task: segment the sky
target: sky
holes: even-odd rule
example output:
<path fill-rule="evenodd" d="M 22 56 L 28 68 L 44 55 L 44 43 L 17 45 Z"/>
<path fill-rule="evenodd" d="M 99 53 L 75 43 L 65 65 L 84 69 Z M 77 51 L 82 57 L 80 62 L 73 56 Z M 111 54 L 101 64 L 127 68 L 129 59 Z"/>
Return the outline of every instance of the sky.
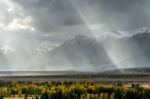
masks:
<path fill-rule="evenodd" d="M 98 38 L 104 35 L 110 35 L 114 33 L 111 31 L 125 31 L 135 30 L 144 27 L 150 27 L 150 13 L 149 9 L 150 5 L 150 0 L 0 0 L 0 43 L 1 49 L 7 50 L 11 49 L 13 52 L 13 47 L 20 48 L 29 48 L 34 46 L 38 46 L 38 44 L 44 44 L 51 49 L 59 45 L 66 40 L 74 37 L 79 34 L 86 35 L 92 37 Z M 108 32 L 112 32 L 112 33 L 107 34 Z"/>
<path fill-rule="evenodd" d="M 149 0 L 93 0 L 1 0 L 0 3 L 0 34 L 5 36 L 2 37 L 10 39 L 8 38 L 17 39 L 13 36 L 16 35 L 20 37 L 21 36 L 27 36 L 27 38 L 44 39 L 47 37 L 51 38 L 55 38 L 55 43 L 58 43 L 66 39 L 78 34 L 84 34 L 97 37 L 106 32 L 120 30 L 132 30 L 137 29 L 143 27 L 149 27 L 150 23 L 149 17 L 150 17 L 149 7 L 150 3 Z M 94 31 L 93 33 L 90 31 Z M 10 35 L 10 37 L 7 36 Z"/>

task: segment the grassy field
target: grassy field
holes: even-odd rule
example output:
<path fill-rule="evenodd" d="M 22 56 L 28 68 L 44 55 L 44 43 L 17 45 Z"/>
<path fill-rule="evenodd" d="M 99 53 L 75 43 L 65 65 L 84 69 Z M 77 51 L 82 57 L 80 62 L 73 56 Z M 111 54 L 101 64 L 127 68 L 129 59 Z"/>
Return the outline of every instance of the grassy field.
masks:
<path fill-rule="evenodd" d="M 1 81 L 0 82 L 0 99 L 51 99 L 150 99 L 150 76 L 148 75 L 59 75 L 55 76 L 6 76 L 0 77 Z"/>
<path fill-rule="evenodd" d="M 21 97 L 15 96 L 17 97 L 4 97 L 4 99 L 24 99 L 26 97 Z M 33 97 L 27 97 L 27 99 L 33 99 Z"/>

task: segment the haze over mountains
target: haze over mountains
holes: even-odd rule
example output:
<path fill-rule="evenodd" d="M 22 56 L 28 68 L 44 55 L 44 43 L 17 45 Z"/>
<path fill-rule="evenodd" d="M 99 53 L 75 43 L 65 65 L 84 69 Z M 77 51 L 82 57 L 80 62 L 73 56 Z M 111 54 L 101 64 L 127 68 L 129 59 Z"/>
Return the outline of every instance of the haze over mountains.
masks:
<path fill-rule="evenodd" d="M 127 68 L 146 67 L 150 67 L 150 44 L 149 46 L 150 38 L 150 28 L 143 28 L 133 31 L 117 31 L 110 34 L 112 35 L 104 35 L 97 38 L 84 35 L 78 35 L 73 38 L 70 39 L 63 42 L 59 45 L 55 46 L 52 49 L 51 46 L 48 42 L 43 42 L 34 46 L 31 48 L 22 48 L 6 46 L 1 46 L 0 49 L 0 62 L 1 70 L 26 70 L 32 71 L 41 70 L 46 71 L 50 70 L 51 71 L 60 70 L 89 71 L 102 71 L 120 68 Z"/>
<path fill-rule="evenodd" d="M 147 28 L 144 28 L 134 31 L 128 35 L 124 36 L 123 34 L 115 34 L 113 35 L 118 35 L 118 38 L 117 36 L 109 35 L 109 37 L 101 38 L 103 37 L 96 39 L 81 35 L 76 36 L 73 40 L 69 40 L 65 42 L 58 47 L 54 48 L 51 52 L 55 59 L 63 59 L 63 61 L 67 60 L 76 67 L 80 68 L 85 67 L 87 67 L 87 70 L 94 70 L 101 71 L 109 69 L 122 68 L 141 67 L 149 67 L 150 63 L 149 60 L 150 54 L 150 47 L 148 42 L 150 42 L 150 38 L 149 29 Z M 58 61 L 57 61 L 58 63 L 60 62 Z"/>

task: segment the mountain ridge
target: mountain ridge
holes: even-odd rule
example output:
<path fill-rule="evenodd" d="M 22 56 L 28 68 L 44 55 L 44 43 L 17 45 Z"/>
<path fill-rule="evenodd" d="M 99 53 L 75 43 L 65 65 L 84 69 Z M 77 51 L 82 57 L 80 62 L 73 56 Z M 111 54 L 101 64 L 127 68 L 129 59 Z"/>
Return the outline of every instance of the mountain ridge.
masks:
<path fill-rule="evenodd" d="M 59 45 L 50 50 L 49 46 L 52 46 L 46 43 L 41 47 L 37 50 L 35 49 L 39 46 L 32 46 L 35 48 L 28 49 L 30 48 L 22 49 L 24 50 L 14 48 L 13 54 L 11 54 L 11 49 L 7 46 L 3 48 L 1 45 L 0 52 L 0 65 L 4 67 L 12 67 L 17 65 L 22 66 L 22 68 L 26 70 L 26 69 L 31 67 L 29 66 L 34 66 L 37 70 L 38 68 L 42 69 L 46 68 L 46 69 L 50 70 L 53 68 L 59 68 L 69 70 L 81 70 L 90 71 L 88 70 L 95 71 L 101 71 L 120 68 L 139 67 L 144 66 L 149 67 L 150 65 L 150 44 L 149 46 L 150 38 L 150 29 L 140 29 L 134 32 L 135 35 L 122 37 L 117 39 L 113 37 L 106 38 L 101 40 L 98 38 L 91 37 L 84 35 L 78 35 L 71 39 L 67 40 Z M 3 50 L 10 50 L 9 53 L 4 53 L 5 51 Z M 38 50 L 43 49 L 42 52 Z M 18 65 L 15 63 L 19 61 Z M 47 48 L 47 51 L 46 49 L 42 48 Z"/>

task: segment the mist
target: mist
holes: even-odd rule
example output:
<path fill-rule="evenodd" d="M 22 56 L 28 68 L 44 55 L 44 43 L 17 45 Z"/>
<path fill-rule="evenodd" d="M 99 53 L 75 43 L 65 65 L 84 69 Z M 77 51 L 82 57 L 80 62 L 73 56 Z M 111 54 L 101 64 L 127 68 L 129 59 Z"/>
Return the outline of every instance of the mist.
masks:
<path fill-rule="evenodd" d="M 149 22 L 150 15 L 149 11 L 150 1 L 148 0 L 110 0 L 112 1 L 104 0 L 38 0 L 1 0 L 0 4 L 0 69 L 2 71 L 84 71 L 101 72 L 107 70 L 122 68 L 126 68 L 149 67 L 150 65 L 150 48 L 149 44 L 150 40 L 150 20 Z"/>

